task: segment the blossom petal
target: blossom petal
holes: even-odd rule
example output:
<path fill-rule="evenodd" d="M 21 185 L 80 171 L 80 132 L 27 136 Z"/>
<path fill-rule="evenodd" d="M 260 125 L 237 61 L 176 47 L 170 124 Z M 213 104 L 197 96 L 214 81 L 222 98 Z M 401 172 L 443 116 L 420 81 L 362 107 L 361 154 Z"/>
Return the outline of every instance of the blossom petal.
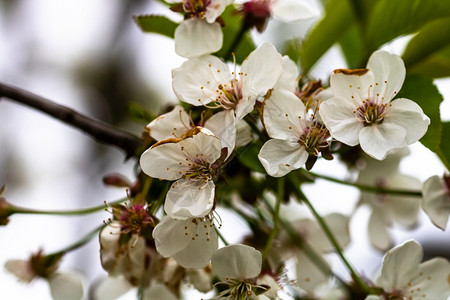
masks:
<path fill-rule="evenodd" d="M 211 262 L 214 273 L 221 278 L 242 279 L 248 279 L 253 278 L 259 275 L 261 271 L 262 261 L 262 256 L 260 252 L 252 247 L 240 244 L 236 244 L 234 245 L 227 246 L 218 250 L 213 254 Z"/>
<path fill-rule="evenodd" d="M 223 35 L 220 24 L 216 22 L 212 23 L 209 23 L 205 20 L 197 18 L 191 18 L 181 22 L 179 26 L 176 28 L 174 36 L 175 44 L 175 52 L 182 57 L 191 58 L 216 52 L 222 47 Z"/>
<path fill-rule="evenodd" d="M 392 242 L 390 235 L 387 229 L 388 225 L 383 217 L 383 212 L 376 208 L 374 208 L 370 216 L 368 224 L 368 235 L 371 245 L 378 249 L 383 251 L 387 249 L 391 246 Z"/>
<path fill-rule="evenodd" d="M 251 96 L 244 96 L 240 99 L 235 108 L 236 120 L 241 120 L 254 109 L 255 104 L 258 96 L 255 91 L 253 91 Z"/>
<path fill-rule="evenodd" d="M 319 13 L 310 5 L 306 1 L 292 0 L 284 0 L 282 1 L 274 1 L 271 8 L 274 18 L 278 19 L 285 22 L 291 22 L 303 20 L 307 20 L 313 18 L 318 17 Z"/>
<path fill-rule="evenodd" d="M 418 272 L 419 264 L 423 256 L 423 251 L 421 245 L 416 242 L 417 241 L 410 240 L 388 251 L 387 252 L 383 260 L 381 279 L 382 286 L 386 291 L 391 292 L 405 287 Z"/>
<path fill-rule="evenodd" d="M 186 222 L 189 222 L 189 220 L 177 220 L 173 219 L 166 215 L 157 225 L 154 229 L 152 234 L 155 241 L 157 251 L 164 257 L 171 257 L 180 251 L 186 248 L 190 241 L 190 235 L 188 231 Z"/>
<path fill-rule="evenodd" d="M 297 258 L 296 268 L 297 282 L 298 286 L 307 292 L 312 295 L 318 285 L 327 281 L 327 277 L 323 273 L 316 265 L 315 263 L 311 261 L 303 251 L 299 251 Z M 325 259 L 320 256 L 321 262 L 328 266 L 328 264 Z"/>
<path fill-rule="evenodd" d="M 20 281 L 27 282 L 31 282 L 34 278 L 36 276 L 34 272 L 31 269 L 30 262 L 28 261 L 15 259 L 13 260 L 9 260 L 5 263 L 5 267 L 7 271 L 15 275 Z"/>
<path fill-rule="evenodd" d="M 335 97 L 344 99 L 353 105 L 351 112 L 357 107 L 361 106 L 363 101 L 364 101 L 371 97 L 372 95 L 374 80 L 374 75 L 370 70 L 365 73 L 361 75 L 351 75 L 345 74 L 340 72 L 331 74 L 330 79 L 330 86 Z"/>
<path fill-rule="evenodd" d="M 328 129 L 332 137 L 350 146 L 356 146 L 359 142 L 359 133 L 364 127 L 363 122 L 356 117 L 353 112 L 356 107 L 351 101 L 340 98 L 333 97 L 320 104 L 319 110 L 321 118 Z"/>
<path fill-rule="evenodd" d="M 57 300 L 81 300 L 84 295 L 84 286 L 83 284 L 84 278 L 82 274 L 77 272 L 69 272 L 65 273 L 57 273 L 49 277 L 48 280 L 52 297 L 52 299 Z"/>
<path fill-rule="evenodd" d="M 226 7 L 227 6 L 233 2 L 235 0 L 211 0 L 209 4 L 205 13 L 205 18 L 209 23 L 213 23 L 224 11 Z"/>
<path fill-rule="evenodd" d="M 450 284 L 449 280 L 450 276 L 450 264 L 448 260 L 443 258 L 435 258 L 420 264 L 419 268 L 419 272 L 413 280 L 404 287 L 405 296 L 418 297 L 425 299 L 447 299 L 450 295 Z"/>
<path fill-rule="evenodd" d="M 194 217 L 203 217 L 209 213 L 213 207 L 215 191 L 215 186 L 212 181 L 208 181 L 205 183 L 202 181 L 197 181 L 181 179 L 172 184 L 172 185 L 166 196 L 164 209 L 168 216 L 174 219 L 183 220 Z"/>
<path fill-rule="evenodd" d="M 253 132 L 250 126 L 243 120 L 240 120 L 236 122 L 236 143 L 235 147 L 241 147 L 246 145 L 250 143 L 254 139 L 253 134 Z"/>
<path fill-rule="evenodd" d="M 178 138 L 182 137 L 184 133 L 191 129 L 191 124 L 189 116 L 185 111 L 180 105 L 177 105 L 169 112 L 161 115 L 156 118 L 146 126 L 146 130 L 147 129 L 151 137 L 158 141 L 170 138 Z"/>
<path fill-rule="evenodd" d="M 285 89 L 289 91 L 294 92 L 298 86 L 299 72 L 298 68 L 295 62 L 290 59 L 287 55 L 286 55 L 282 57 L 283 68 L 283 72 L 281 75 L 274 88 L 277 89 Z"/>
<path fill-rule="evenodd" d="M 406 130 L 398 125 L 392 123 L 382 122 L 384 123 L 365 127 L 362 128 L 359 134 L 359 138 L 361 147 L 365 153 L 376 159 L 380 160 L 384 159 L 389 152 L 395 149 L 403 148 L 407 146 L 405 140 Z"/>
<path fill-rule="evenodd" d="M 324 220 L 332 232 L 342 249 L 344 248 L 349 244 L 350 240 L 349 227 L 349 219 L 348 217 L 338 213 L 332 213 L 325 216 Z M 311 245 L 320 252 L 328 252 L 336 250 L 317 222 L 316 221 L 311 229 L 308 240 Z"/>
<path fill-rule="evenodd" d="M 405 78 L 406 70 L 403 61 L 398 55 L 392 54 L 382 50 L 380 50 L 373 53 L 369 59 L 367 68 L 373 72 L 374 76 L 374 82 L 375 82 L 373 94 L 375 95 L 379 94 L 380 96 L 385 98 L 385 102 L 389 102 L 400 90 Z"/>
<path fill-rule="evenodd" d="M 143 294 L 143 300 L 152 300 L 156 299 L 173 300 L 178 300 L 178 296 L 177 298 L 169 289 L 166 285 L 155 280 L 153 280 L 150 286 L 146 289 L 145 290 Z"/>
<path fill-rule="evenodd" d="M 274 89 L 270 97 L 263 102 L 263 122 L 268 134 L 272 138 L 294 141 L 298 141 L 300 137 L 303 133 L 306 127 L 305 120 L 306 109 L 302 101 L 293 93 L 283 89 Z"/>
<path fill-rule="evenodd" d="M 194 227 L 193 236 L 190 236 L 191 240 L 186 248 L 174 255 L 173 257 L 182 267 L 187 268 L 191 268 L 198 269 L 206 267 L 210 260 L 213 254 L 218 248 L 218 237 L 217 233 L 212 225 L 207 221 L 199 221 L 198 225 Z"/>
<path fill-rule="evenodd" d="M 108 277 L 100 281 L 100 282 L 93 290 L 93 300 L 114 300 L 120 297 L 134 287 L 122 276 L 116 277 Z"/>
<path fill-rule="evenodd" d="M 405 226 L 412 226 L 416 224 L 418 220 L 418 215 L 420 210 L 421 202 L 418 197 L 396 196 L 390 196 L 387 200 L 391 206 L 394 220 L 395 221 Z M 414 189 L 419 186 L 420 186 L 420 182 L 417 178 L 399 173 L 395 173 L 394 175 L 390 177 L 389 184 L 390 187 L 394 188 L 410 190 Z"/>
<path fill-rule="evenodd" d="M 387 122 L 393 123 L 402 127 L 406 129 L 406 134 L 405 139 L 407 144 L 409 145 L 419 140 L 426 132 L 430 123 L 430 119 L 424 114 L 420 106 L 416 103 L 410 100 L 402 98 L 403 99 L 398 99 L 392 102 L 392 106 L 389 111 L 385 118 Z"/>
<path fill-rule="evenodd" d="M 443 230 L 445 230 L 449 218 L 450 210 L 450 196 L 445 185 L 445 183 L 441 177 L 435 175 L 427 179 L 423 184 L 423 194 L 422 207 L 425 212 L 431 220 L 435 226 Z"/>
<path fill-rule="evenodd" d="M 232 79 L 228 66 L 218 58 L 214 56 L 207 55 L 201 57 L 190 59 L 185 62 L 178 68 L 172 70 L 172 87 L 177 97 L 183 101 L 196 106 L 204 105 L 216 100 L 218 96 L 217 90 L 219 85 L 229 84 Z"/>
<path fill-rule="evenodd" d="M 228 158 L 234 150 L 236 139 L 236 122 L 233 110 L 225 110 L 215 114 L 211 117 L 205 122 L 205 127 L 209 129 L 214 135 L 218 137 L 221 141 L 222 148 L 228 148 L 227 157 Z"/>
<path fill-rule="evenodd" d="M 201 128 L 199 132 L 190 137 L 180 140 L 165 140 L 164 143 L 157 145 L 145 151 L 141 156 L 140 161 L 140 165 L 144 173 L 151 177 L 169 180 L 175 180 L 181 178 L 187 171 L 191 169 L 191 165 L 201 156 L 202 160 L 211 163 L 215 162 L 221 156 L 221 143 L 219 139 L 213 135 L 211 131 L 205 128 Z"/>
<path fill-rule="evenodd" d="M 248 58 L 242 64 L 241 71 L 243 77 L 242 84 L 242 93 L 244 98 L 256 92 L 256 97 L 264 96 L 269 89 L 273 88 L 281 75 L 283 70 L 282 56 L 271 43 L 265 42 L 250 54 Z"/>
<path fill-rule="evenodd" d="M 291 171 L 299 168 L 304 165 L 308 157 L 308 154 L 306 150 L 303 146 L 296 142 L 287 141 L 275 139 L 271 139 L 263 145 L 258 155 L 258 158 L 268 174 L 275 177 L 280 177 L 285 175 Z"/>

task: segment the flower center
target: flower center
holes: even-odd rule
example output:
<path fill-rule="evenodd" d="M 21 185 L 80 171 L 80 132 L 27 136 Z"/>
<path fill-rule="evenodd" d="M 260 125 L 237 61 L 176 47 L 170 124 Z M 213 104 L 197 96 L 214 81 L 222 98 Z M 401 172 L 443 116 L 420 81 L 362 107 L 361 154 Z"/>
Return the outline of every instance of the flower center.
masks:
<path fill-rule="evenodd" d="M 311 126 L 308 126 L 300 137 L 299 142 L 303 144 L 310 155 L 318 156 L 321 151 L 321 149 L 328 148 L 328 141 L 327 141 L 330 136 L 328 129 L 322 124 L 318 122 L 314 121 L 315 122 L 311 122 Z"/>
<path fill-rule="evenodd" d="M 218 89 L 215 91 L 218 93 L 218 97 L 216 98 L 216 102 L 218 106 L 222 107 L 227 110 L 231 109 L 235 109 L 237 104 L 242 97 L 242 91 L 240 83 L 237 79 L 234 79 L 230 81 L 230 86 L 221 84 L 218 85 Z"/>
<path fill-rule="evenodd" d="M 120 222 L 121 233 L 126 234 L 137 234 L 141 236 L 145 234 L 155 226 L 154 221 L 151 215 L 147 209 L 143 205 L 139 204 L 134 204 L 129 206 L 127 205 L 120 205 L 112 208 L 113 214 L 116 219 Z"/>
<path fill-rule="evenodd" d="M 370 126 L 376 124 L 380 124 L 383 122 L 385 113 L 386 111 L 386 104 L 379 104 L 373 101 L 367 100 L 362 102 L 364 103 L 363 104 L 357 108 L 354 112 L 358 118 L 364 122 L 364 126 Z"/>
<path fill-rule="evenodd" d="M 203 18 L 205 12 L 210 4 L 211 0 L 184 0 L 183 3 L 183 8 L 185 12 L 191 15 L 196 17 Z"/>
<path fill-rule="evenodd" d="M 215 171 L 211 166 L 209 162 L 204 161 L 200 159 L 195 159 L 193 163 L 191 165 L 190 163 L 191 167 L 182 177 L 183 179 L 194 180 L 202 180 L 206 182 L 207 181 L 211 180 L 215 173 Z"/>
<path fill-rule="evenodd" d="M 221 291 L 218 295 L 219 299 L 242 300 L 257 300 L 259 299 L 257 295 L 269 289 L 267 286 L 257 285 L 253 283 L 248 280 L 244 281 L 236 279 L 227 279 L 223 281 L 219 281 L 216 285 L 223 285 L 227 287 L 225 290 Z"/>

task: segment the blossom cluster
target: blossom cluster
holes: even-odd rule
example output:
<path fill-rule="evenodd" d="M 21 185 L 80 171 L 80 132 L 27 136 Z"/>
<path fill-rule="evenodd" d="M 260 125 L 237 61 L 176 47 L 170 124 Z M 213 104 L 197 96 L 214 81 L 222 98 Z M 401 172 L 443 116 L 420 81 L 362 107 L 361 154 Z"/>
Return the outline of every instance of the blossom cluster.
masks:
<path fill-rule="evenodd" d="M 214 54 L 222 48 L 223 36 L 221 15 L 233 0 L 171 0 L 172 10 L 182 13 L 185 17 L 174 32 L 175 52 L 187 60 L 171 72 L 173 92 L 181 102 L 152 120 L 145 128 L 146 149 L 139 155 L 138 184 L 128 186 L 130 203 L 114 205 L 110 210 L 112 216 L 100 232 L 101 264 L 110 276 L 93 289 L 95 299 L 116 299 L 130 289 L 137 288 L 141 299 L 181 299 L 186 284 L 204 293 L 214 290 L 213 299 L 295 299 L 398 299 L 446 299 L 450 294 L 450 264 L 445 258 L 434 258 L 422 263 L 423 249 L 415 240 L 409 240 L 395 247 L 389 229 L 395 223 L 410 229 L 417 224 L 421 211 L 425 212 L 436 226 L 445 231 L 450 211 L 450 177 L 433 176 L 423 184 L 422 198 L 406 193 L 389 193 L 389 189 L 407 189 L 421 184 L 418 180 L 397 170 L 400 161 L 408 152 L 407 147 L 426 135 L 430 120 L 414 100 L 398 97 L 406 76 L 405 65 L 399 56 L 383 50 L 374 51 L 363 69 L 336 69 L 324 81 L 303 78 L 297 63 L 282 54 L 269 42 L 262 43 L 241 62 L 230 65 L 225 59 Z M 319 160 L 331 160 L 337 156 L 359 170 L 356 185 L 365 186 L 357 206 L 369 206 L 368 237 L 373 247 L 386 252 L 379 278 L 361 278 L 352 273 L 354 282 L 347 283 L 334 274 L 328 254 L 337 253 L 349 265 L 342 253 L 351 242 L 349 226 L 352 217 L 337 213 L 319 216 L 301 191 L 300 184 L 310 181 L 314 174 L 309 172 Z M 262 31 L 271 16 L 292 20 L 312 18 L 314 9 L 301 9 L 300 15 L 283 0 L 250 0 L 241 5 L 237 11 L 244 15 L 244 26 Z M 248 223 L 253 233 L 230 246 L 221 234 L 222 223 L 218 207 L 235 210 Z M 6 267 L 26 282 L 40 276 L 53 285 L 62 275 L 56 272 L 57 262 L 42 266 L 31 261 L 10 261 Z M 360 167 L 345 158 L 343 149 L 357 153 L 364 166 Z M 254 168 L 242 159 L 248 149 L 256 149 L 250 154 Z M 244 172 L 243 183 L 231 183 L 238 176 L 232 172 Z M 288 262 L 294 262 L 296 267 L 289 269 Z M 219 249 L 219 238 L 225 246 Z M 315 218 L 307 214 L 308 207 Z M 161 195 L 157 200 L 151 193 Z"/>

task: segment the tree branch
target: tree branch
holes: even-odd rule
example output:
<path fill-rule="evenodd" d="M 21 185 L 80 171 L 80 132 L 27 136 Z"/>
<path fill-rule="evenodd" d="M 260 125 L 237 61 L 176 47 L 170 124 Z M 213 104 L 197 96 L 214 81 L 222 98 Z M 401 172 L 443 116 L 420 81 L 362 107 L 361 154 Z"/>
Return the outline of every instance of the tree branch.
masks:
<path fill-rule="evenodd" d="M 0 82 L 0 98 L 4 97 L 27 106 L 34 108 L 78 129 L 94 138 L 97 142 L 118 147 L 124 151 L 127 159 L 136 155 L 136 151 L 142 144 L 142 140 L 136 136 L 113 126 L 90 118 L 70 108 L 53 102 L 49 100 L 19 88 Z"/>

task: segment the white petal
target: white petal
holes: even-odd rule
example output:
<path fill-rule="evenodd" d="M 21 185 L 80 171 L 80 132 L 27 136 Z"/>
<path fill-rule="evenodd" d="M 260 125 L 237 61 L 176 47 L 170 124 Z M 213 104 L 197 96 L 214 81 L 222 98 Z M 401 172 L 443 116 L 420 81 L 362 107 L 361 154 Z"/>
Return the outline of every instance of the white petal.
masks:
<path fill-rule="evenodd" d="M 68 273 L 57 273 L 49 277 L 48 280 L 52 297 L 55 300 L 79 300 L 83 298 L 84 294 L 84 287 L 83 283 L 84 279 L 83 275 L 77 272 L 72 272 Z"/>
<path fill-rule="evenodd" d="M 119 276 L 120 277 L 108 277 L 101 281 L 93 290 L 93 300 L 114 300 L 118 298 L 123 295 L 134 287 L 123 277 Z"/>
<path fill-rule="evenodd" d="M 172 70 L 172 86 L 175 93 L 178 98 L 185 102 L 198 106 L 204 105 L 216 100 L 218 96 L 217 90 L 219 85 L 229 84 L 232 79 L 228 66 L 218 58 L 214 56 L 207 55 L 197 58 L 190 59 L 185 62 L 178 68 Z"/>
<path fill-rule="evenodd" d="M 172 184 L 172 185 L 166 196 L 164 208 L 165 212 L 173 219 L 183 220 L 194 217 L 203 217 L 210 212 L 214 204 L 215 186 L 212 181 L 208 181 L 205 183 L 202 181 L 187 180 L 181 179 Z"/>
<path fill-rule="evenodd" d="M 368 228 L 368 235 L 370 243 L 376 248 L 383 251 L 389 248 L 392 243 L 391 238 L 387 229 L 388 225 L 382 215 L 383 212 L 377 209 L 374 209 L 371 214 L 369 219 Z"/>
<path fill-rule="evenodd" d="M 236 244 L 221 248 L 214 253 L 211 262 L 214 273 L 221 278 L 242 279 L 240 280 L 253 278 L 259 275 L 261 271 L 262 261 L 262 256 L 260 252 L 252 247 L 240 244 Z"/>
<path fill-rule="evenodd" d="M 157 299 L 172 300 L 178 300 L 178 299 L 169 289 L 166 285 L 155 280 L 153 280 L 149 288 L 145 289 L 143 296 L 143 300 L 153 300 Z"/>
<path fill-rule="evenodd" d="M 242 91 L 244 98 L 249 95 L 254 91 L 258 97 L 265 95 L 269 89 L 273 88 L 281 75 L 283 71 L 282 57 L 271 43 L 265 42 L 250 54 L 248 58 L 242 63 L 241 72 L 244 74 L 242 84 L 243 91 Z"/>
<path fill-rule="evenodd" d="M 216 22 L 212 23 L 207 22 L 198 18 L 191 18 L 180 23 L 180 25 L 176 28 L 174 36 L 175 44 L 175 52 L 182 57 L 191 58 L 216 52 L 222 47 L 223 35 L 220 24 Z"/>
<path fill-rule="evenodd" d="M 231 110 L 225 110 L 215 114 L 211 117 L 205 122 L 205 127 L 209 129 L 216 136 L 221 140 L 221 144 L 222 148 L 228 148 L 227 157 L 228 158 L 234 150 L 236 139 L 236 129 L 234 112 Z"/>
<path fill-rule="evenodd" d="M 373 92 L 374 79 L 374 75 L 369 69 L 365 74 L 361 75 L 347 75 L 343 73 L 335 73 L 331 74 L 330 79 L 330 86 L 335 97 L 344 99 L 350 103 L 354 104 L 352 111 L 358 106 L 362 105 L 362 101 L 364 101 L 369 98 L 372 98 Z"/>
<path fill-rule="evenodd" d="M 313 18 L 318 17 L 319 13 L 310 5 L 309 6 L 307 2 L 298 0 L 281 0 L 277 1 L 274 1 L 271 8 L 274 17 L 282 21 L 287 22 L 291 22 L 303 20 L 307 20 Z"/>
<path fill-rule="evenodd" d="M 389 152 L 395 149 L 406 147 L 405 139 L 406 131 L 405 129 L 393 123 L 389 123 L 385 121 L 384 123 L 365 127 L 362 128 L 359 135 L 360 143 L 361 147 L 365 153 L 376 159 L 380 160 L 384 159 Z"/>
<path fill-rule="evenodd" d="M 170 216 L 165 216 L 161 221 L 154 229 L 152 234 L 155 241 L 157 251 L 164 257 L 171 257 L 180 251 L 186 248 L 190 240 L 190 234 L 188 224 L 185 223 L 190 221 L 188 220 L 175 220 L 169 217 Z"/>
<path fill-rule="evenodd" d="M 187 276 L 189 279 L 189 283 L 193 285 L 195 289 L 203 293 L 207 293 L 213 289 L 212 283 L 212 279 L 213 275 L 211 270 L 208 266 L 207 268 L 201 269 L 187 269 Z M 217 250 L 217 246 L 216 249 L 214 250 Z"/>
<path fill-rule="evenodd" d="M 373 53 L 369 59 L 367 67 L 369 69 L 374 73 L 374 81 L 379 84 L 374 86 L 374 95 L 380 94 L 380 97 L 384 97 L 386 101 L 390 101 L 400 89 L 404 81 L 406 70 L 402 59 L 397 55 L 388 53 L 388 52 L 380 50 Z"/>
<path fill-rule="evenodd" d="M 406 129 L 406 134 L 405 139 L 407 144 L 409 145 L 419 140 L 426 132 L 430 123 L 430 119 L 424 114 L 420 106 L 416 103 L 410 100 L 401 98 L 391 102 L 392 106 L 389 111 L 385 118 L 390 122 L 398 125 Z"/>
<path fill-rule="evenodd" d="M 222 14 L 225 9 L 227 5 L 231 4 L 234 0 L 211 0 L 211 1 L 208 5 L 205 15 L 206 20 L 210 23 L 212 23 Z"/>
<path fill-rule="evenodd" d="M 324 220 L 332 232 L 342 249 L 344 248 L 349 244 L 350 240 L 349 229 L 349 219 L 348 217 L 338 213 L 332 213 L 325 216 Z M 328 252 L 336 250 L 332 244 L 331 244 L 328 238 L 324 233 L 322 229 L 317 222 L 314 222 L 314 226 L 311 228 L 310 237 L 308 237 L 308 241 L 312 244 L 314 248 L 321 252 Z"/>
<path fill-rule="evenodd" d="M 273 138 L 294 141 L 298 141 L 300 137 L 303 133 L 306 127 L 305 113 L 306 109 L 302 101 L 293 93 L 283 89 L 274 89 L 270 97 L 263 102 L 263 117 L 264 125 L 269 136 Z"/>
<path fill-rule="evenodd" d="M 213 254 L 218 248 L 218 236 L 214 228 L 209 221 L 197 221 L 197 225 L 193 227 L 192 236 L 190 237 L 190 241 L 186 248 L 175 255 L 173 257 L 182 267 L 187 268 L 191 268 L 198 269 L 206 267 L 210 260 Z"/>
<path fill-rule="evenodd" d="M 364 299 L 367 300 L 381 300 L 385 299 L 384 297 L 375 295 L 369 295 Z"/>
<path fill-rule="evenodd" d="M 250 126 L 243 120 L 240 120 L 236 122 L 236 143 L 235 147 L 241 147 L 246 145 L 250 143 L 254 139 L 253 134 L 253 132 Z"/>
<path fill-rule="evenodd" d="M 404 286 L 405 296 L 419 297 L 419 299 L 447 299 L 450 295 L 450 284 L 449 280 L 450 272 L 450 264 L 447 259 L 441 258 L 435 258 L 420 264 L 417 277 L 412 280 L 409 285 Z"/>
<path fill-rule="evenodd" d="M 398 196 L 389 196 L 387 200 L 392 210 L 393 220 L 405 226 L 412 226 L 416 224 L 418 220 L 418 216 L 420 209 L 421 202 L 420 198 L 416 197 Z M 389 179 L 389 187 L 399 189 L 412 190 L 416 189 L 421 183 L 417 178 L 399 173 L 394 173 Z"/>
<path fill-rule="evenodd" d="M 344 99 L 334 97 L 320 104 L 319 110 L 321 118 L 328 129 L 332 137 L 350 146 L 356 146 L 359 142 L 359 133 L 364 127 L 363 122 L 356 117 L 353 112 L 356 107 L 351 101 Z"/>
<path fill-rule="evenodd" d="M 253 111 L 256 102 L 257 96 L 256 92 L 255 94 L 254 92 L 251 96 L 244 96 L 240 99 L 235 108 L 236 120 L 241 120 L 248 114 Z"/>
<path fill-rule="evenodd" d="M 31 282 L 34 278 L 36 276 L 34 272 L 31 269 L 31 267 L 29 261 L 14 259 L 16 260 L 9 260 L 5 263 L 5 267 L 7 271 L 13 274 L 20 280 L 24 282 Z"/>
<path fill-rule="evenodd" d="M 119 245 L 120 229 L 120 223 L 117 221 L 113 221 L 101 230 L 99 238 L 100 240 L 100 253 L 101 263 L 104 269 L 108 271 L 113 270 L 117 263 L 117 250 Z"/>
<path fill-rule="evenodd" d="M 289 91 L 294 92 L 298 86 L 299 72 L 298 68 L 295 62 L 291 60 L 288 56 L 283 56 L 282 58 L 283 68 L 283 72 L 281 76 L 277 82 L 274 88 L 277 89 L 285 89 Z"/>
<path fill-rule="evenodd" d="M 300 143 L 275 139 L 271 139 L 263 145 L 258 155 L 258 158 L 268 174 L 275 177 L 280 177 L 285 175 L 291 171 L 299 168 L 304 165 L 308 157 L 308 154 L 303 145 L 298 144 Z"/>
<path fill-rule="evenodd" d="M 404 243 L 388 251 L 383 260 L 381 280 L 382 286 L 386 291 L 391 292 L 405 287 L 410 280 L 418 273 L 419 264 L 423 255 L 422 246 L 416 242 L 411 240 Z"/>
<path fill-rule="evenodd" d="M 178 179 L 190 168 L 185 160 L 186 159 L 181 148 L 185 146 L 186 141 L 174 140 L 148 149 L 140 156 L 140 165 L 143 172 L 151 177 L 168 180 L 174 180 Z"/>
<path fill-rule="evenodd" d="M 180 105 L 177 105 L 169 112 L 159 116 L 147 125 L 146 128 L 149 132 L 150 136 L 159 141 L 170 138 L 180 138 L 191 128 L 190 117 Z"/>
<path fill-rule="evenodd" d="M 297 257 L 296 271 L 297 275 L 297 283 L 299 287 L 308 292 L 308 294 L 314 294 L 315 289 L 318 285 L 327 281 L 327 277 L 323 273 L 301 250 Z M 322 261 L 325 265 L 329 265 L 323 258 L 319 256 Z"/>
<path fill-rule="evenodd" d="M 435 226 L 443 230 L 445 230 L 448 220 L 450 212 L 450 196 L 448 192 L 444 182 L 442 178 L 438 176 L 432 176 L 425 181 L 423 185 L 423 196 L 422 205 L 423 209 L 427 214 Z"/>

